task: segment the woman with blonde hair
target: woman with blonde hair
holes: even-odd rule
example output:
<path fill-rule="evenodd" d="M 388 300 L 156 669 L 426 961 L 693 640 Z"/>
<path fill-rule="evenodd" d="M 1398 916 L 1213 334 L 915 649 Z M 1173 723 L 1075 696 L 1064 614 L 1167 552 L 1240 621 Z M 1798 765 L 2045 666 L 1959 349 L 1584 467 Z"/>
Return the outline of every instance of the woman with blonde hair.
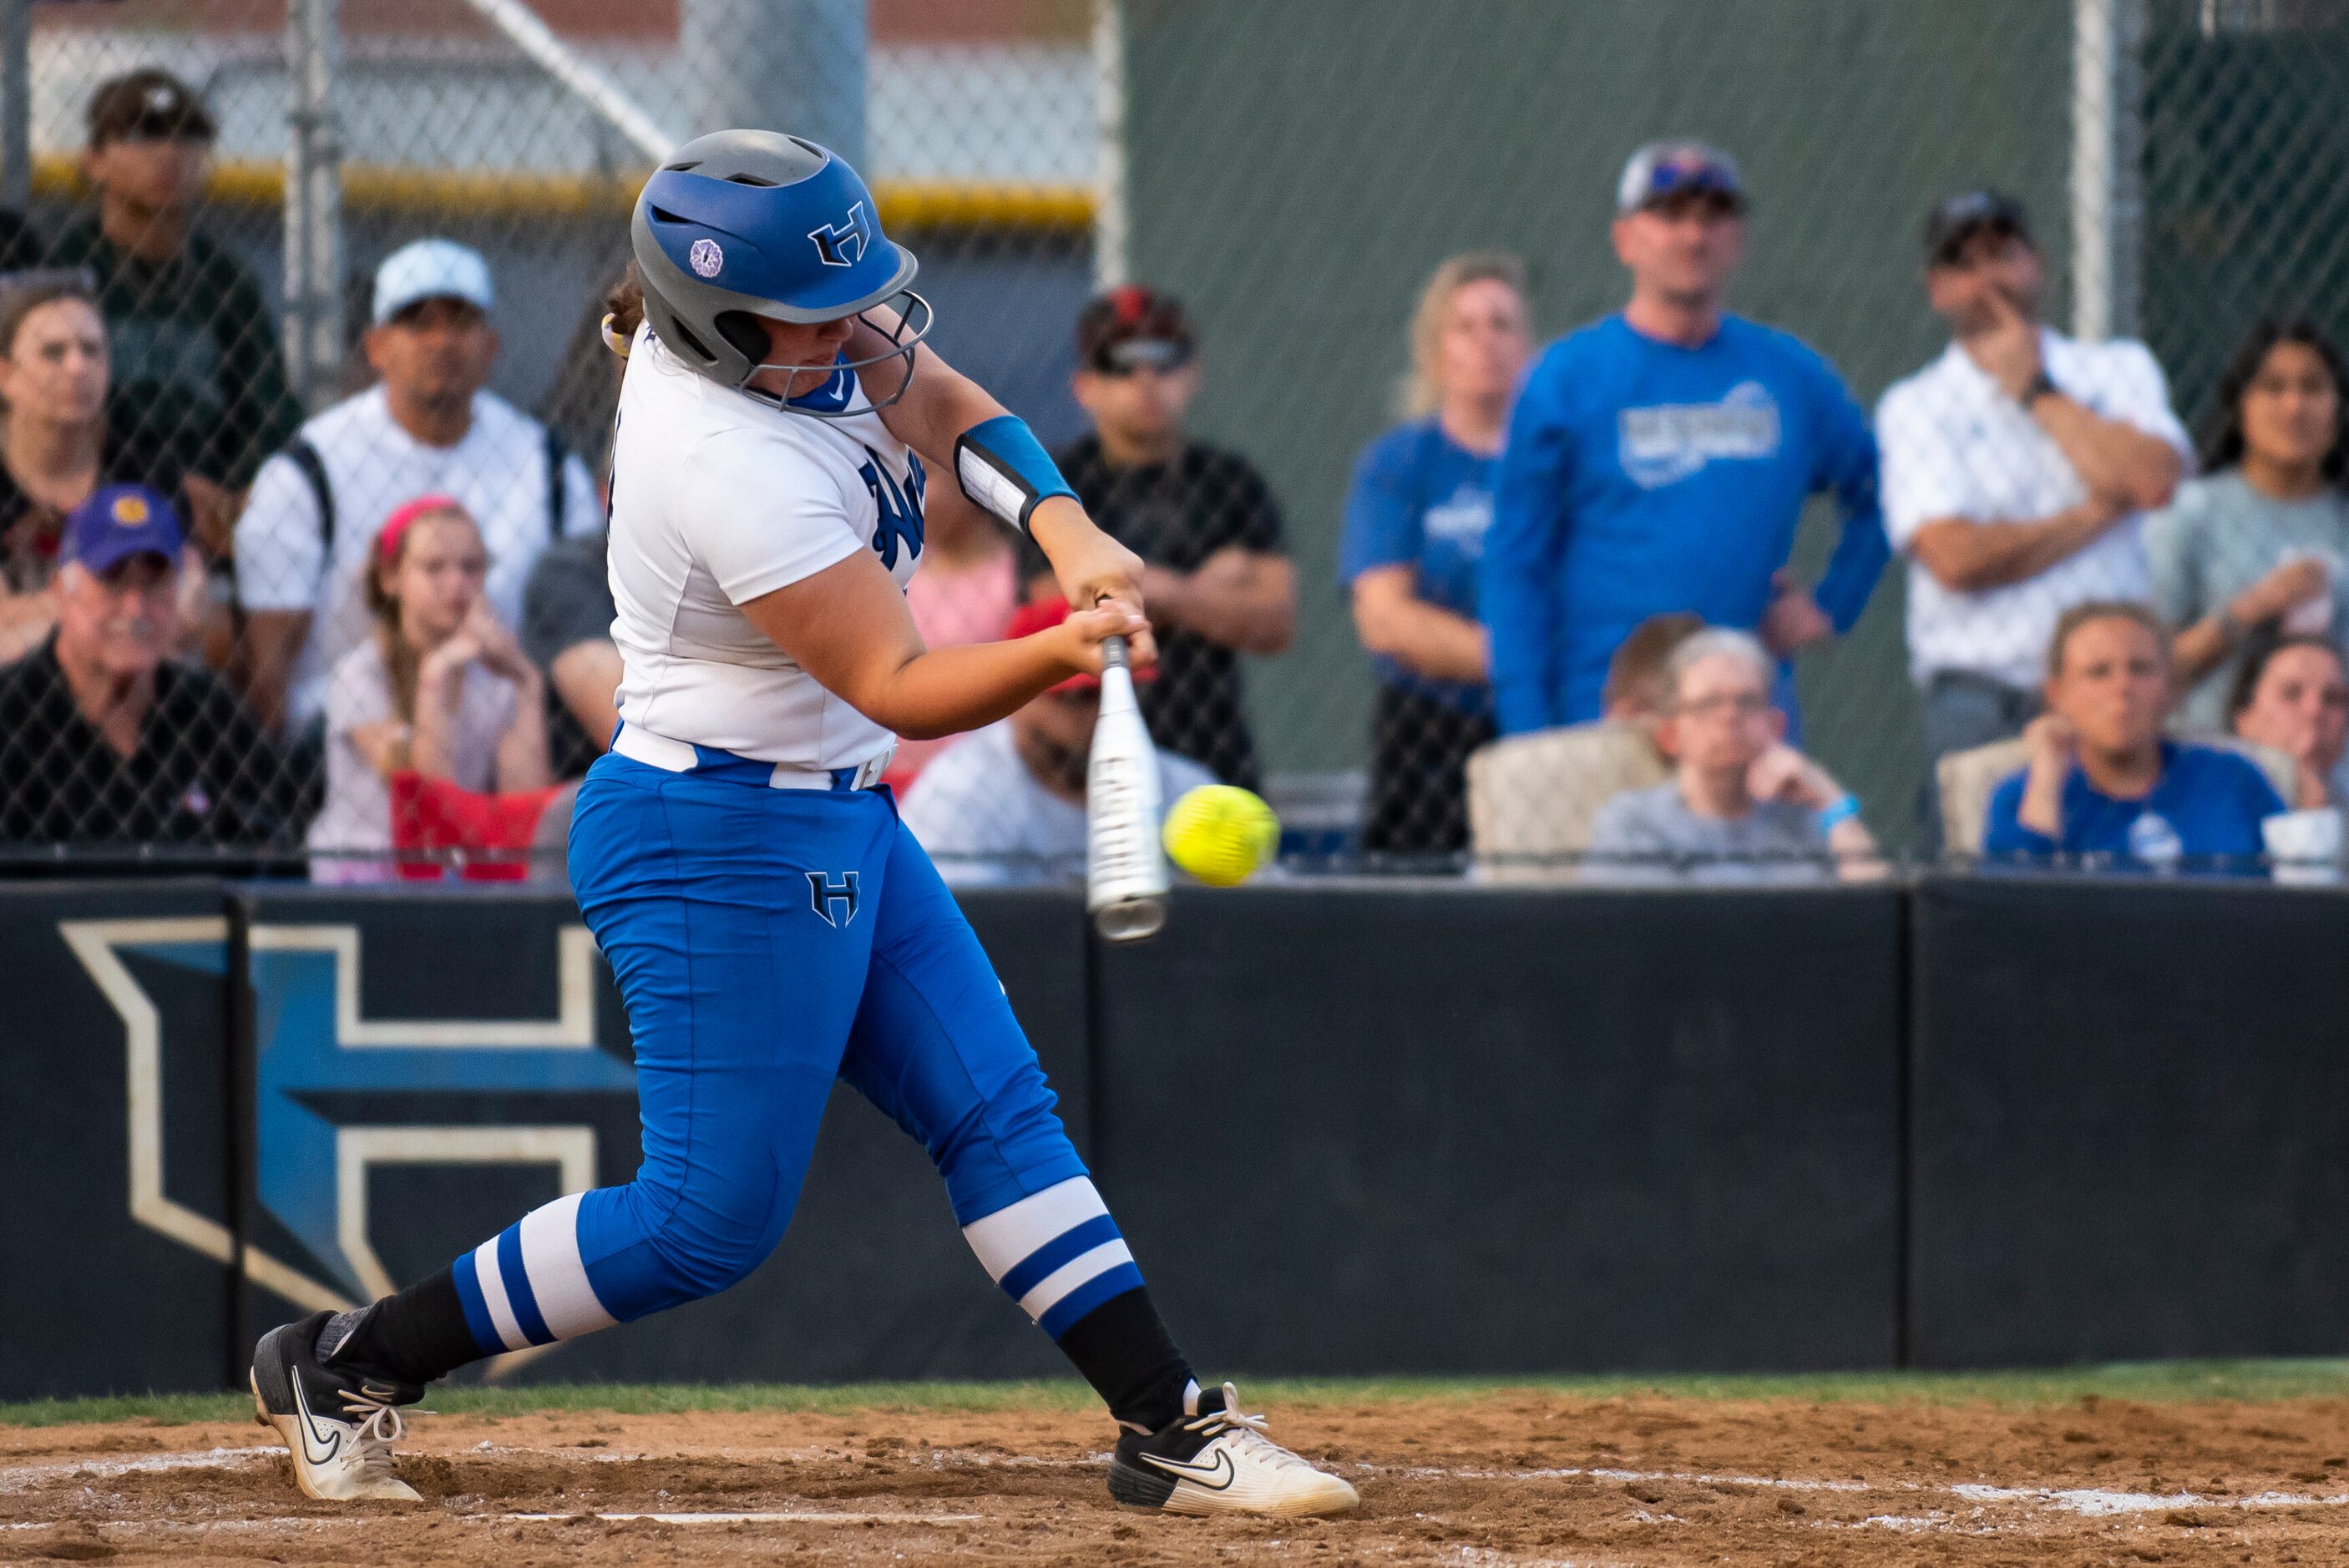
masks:
<path fill-rule="evenodd" d="M 335 666 L 326 707 L 328 741 L 326 799 L 309 833 L 314 881 L 341 882 L 387 880 L 394 873 L 387 861 L 351 851 L 388 852 L 393 846 L 391 779 L 405 770 L 478 793 L 534 789 L 550 782 L 543 677 L 486 604 L 482 591 L 490 562 L 478 525 L 455 498 L 430 494 L 395 510 L 378 531 L 366 567 L 365 591 L 377 628 Z"/>
<path fill-rule="evenodd" d="M 1485 252 L 1454 256 L 1438 266 L 1423 291 L 1411 327 L 1413 367 L 1403 385 L 1404 422 L 1371 443 L 1359 460 L 1345 514 L 1340 564 L 1361 638 L 1379 673 L 1370 799 L 1362 846 L 1380 853 L 1454 852 L 1466 845 L 1464 765 L 1469 754 L 1494 736 L 1485 632 L 1476 616 L 1476 581 L 1485 532 L 1491 521 L 1493 475 L 1506 440 L 1509 407 L 1532 349 L 1524 265 L 1512 254 Z"/>

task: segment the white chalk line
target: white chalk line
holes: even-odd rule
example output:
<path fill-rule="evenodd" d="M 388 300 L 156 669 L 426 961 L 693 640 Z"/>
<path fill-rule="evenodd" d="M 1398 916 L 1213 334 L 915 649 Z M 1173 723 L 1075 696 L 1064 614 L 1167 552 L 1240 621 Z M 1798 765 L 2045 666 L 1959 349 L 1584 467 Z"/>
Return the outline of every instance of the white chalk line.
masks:
<path fill-rule="evenodd" d="M 779 1511 L 678 1512 L 599 1511 L 585 1513 L 523 1512 L 461 1516 L 471 1520 L 546 1522 L 557 1522 L 642 1521 L 678 1525 L 754 1523 L 888 1524 L 984 1523 L 986 1516 L 976 1514 L 943 1514 L 915 1512 L 844 1512 L 816 1511 Z"/>

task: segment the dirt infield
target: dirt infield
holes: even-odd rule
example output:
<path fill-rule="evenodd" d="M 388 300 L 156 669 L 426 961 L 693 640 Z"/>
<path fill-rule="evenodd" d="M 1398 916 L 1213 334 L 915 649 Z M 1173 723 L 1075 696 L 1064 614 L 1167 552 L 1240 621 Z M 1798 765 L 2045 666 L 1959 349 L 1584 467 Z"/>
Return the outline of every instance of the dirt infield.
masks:
<path fill-rule="evenodd" d="M 2337 1563 L 2349 1559 L 2349 1398 L 2248 1403 L 2141 1403 L 2093 1398 L 2031 1408 L 1630 1397 L 1599 1399 L 1506 1391 L 1479 1396 L 1287 1401 L 1274 1409 L 1274 1434 L 1351 1476 L 1365 1499 L 1361 1513 L 1332 1522 L 1197 1522 L 1138 1514 L 1110 1504 L 1101 1481 L 1105 1420 L 1062 1408 L 625 1415 L 598 1411 L 416 1418 L 400 1470 L 426 1497 L 422 1506 L 334 1509 L 303 1500 L 257 1427 L 224 1422 L 0 1427 L 0 1561 L 239 1563 L 749 1563 L 815 1555 L 849 1563 L 1186 1563 L 1267 1559 L 1458 1564 L 2132 1564 L 2144 1562 Z"/>

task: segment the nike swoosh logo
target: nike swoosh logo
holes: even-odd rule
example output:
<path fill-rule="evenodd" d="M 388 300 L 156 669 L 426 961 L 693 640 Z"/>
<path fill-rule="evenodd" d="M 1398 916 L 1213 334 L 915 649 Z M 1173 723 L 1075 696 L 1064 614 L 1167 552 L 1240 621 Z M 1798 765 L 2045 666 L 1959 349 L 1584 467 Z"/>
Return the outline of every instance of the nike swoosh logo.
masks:
<path fill-rule="evenodd" d="M 316 1419 L 308 1409 L 298 1373 L 290 1367 L 287 1374 L 292 1386 L 303 1435 L 304 1458 L 312 1465 L 323 1465 L 334 1460 L 339 1452 L 342 1438 L 341 1432 L 319 1433 Z M 323 1443 L 323 1452 L 314 1452 L 311 1446 L 315 1439 Z"/>
<path fill-rule="evenodd" d="M 1208 1465 L 1199 1465 L 1147 1455 L 1138 1456 L 1158 1468 L 1211 1491 L 1226 1490 L 1232 1484 L 1236 1474 L 1235 1467 L 1228 1452 L 1219 1449 L 1215 1452 L 1215 1463 Z"/>

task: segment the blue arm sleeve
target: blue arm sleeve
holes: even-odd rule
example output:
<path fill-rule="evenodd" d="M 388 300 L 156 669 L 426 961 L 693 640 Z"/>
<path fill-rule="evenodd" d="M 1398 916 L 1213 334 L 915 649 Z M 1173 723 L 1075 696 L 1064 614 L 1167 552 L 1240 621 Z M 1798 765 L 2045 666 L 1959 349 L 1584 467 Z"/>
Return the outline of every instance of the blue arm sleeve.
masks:
<path fill-rule="evenodd" d="M 1338 562 L 1340 586 L 1349 586 L 1363 573 L 1384 566 L 1416 563 L 1420 554 L 1417 519 L 1405 480 L 1408 459 L 1407 433 L 1397 431 L 1371 443 L 1359 459 L 1346 502 Z"/>
<path fill-rule="evenodd" d="M 1522 734 L 1558 723 L 1557 645 L 1560 567 L 1568 526 L 1568 488 L 1575 455 L 1554 354 L 1537 365 L 1517 402 L 1495 485 L 1493 522 L 1487 534 L 1479 576 L 1479 614 L 1489 632 L 1492 681 L 1501 733 Z"/>
<path fill-rule="evenodd" d="M 2019 810 L 2027 775 L 2018 774 L 2002 782 L 1992 795 L 1988 812 L 1983 850 L 1984 855 L 2051 859 L 2060 848 L 2055 841 L 2020 823 Z"/>
<path fill-rule="evenodd" d="M 1837 497 L 1842 518 L 1840 538 L 1814 595 L 1838 632 L 1847 632 L 1861 614 L 1890 554 L 1878 491 L 1878 453 L 1868 417 L 1830 368 L 1821 365 L 1827 401 L 1825 460 L 1819 478 L 1820 488 L 1833 488 Z"/>

